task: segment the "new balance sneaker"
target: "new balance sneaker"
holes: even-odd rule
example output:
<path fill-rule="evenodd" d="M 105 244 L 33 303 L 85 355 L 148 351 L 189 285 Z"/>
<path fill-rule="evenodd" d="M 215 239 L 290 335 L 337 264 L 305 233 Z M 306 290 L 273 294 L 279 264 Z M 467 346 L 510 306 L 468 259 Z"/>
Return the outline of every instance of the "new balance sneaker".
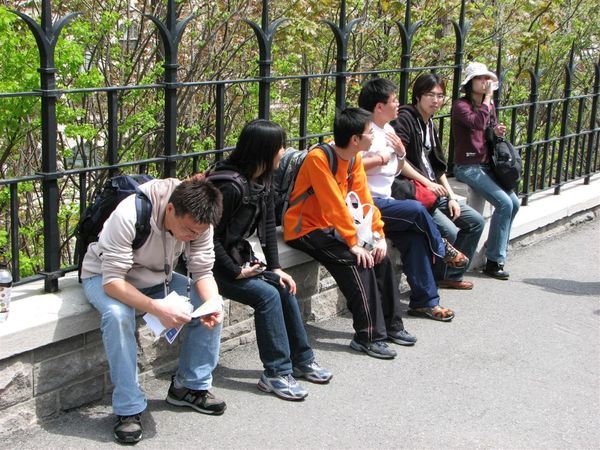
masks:
<path fill-rule="evenodd" d="M 417 338 L 409 333 L 405 329 L 398 331 L 388 331 L 387 339 L 390 341 L 399 345 L 408 346 L 412 346 L 417 342 Z"/>
<path fill-rule="evenodd" d="M 175 387 L 174 376 L 166 398 L 166 402 L 175 406 L 186 406 L 204 414 L 219 415 L 223 414 L 226 409 L 226 403 L 208 390 L 193 390 L 185 387 L 177 388 Z"/>
<path fill-rule="evenodd" d="M 303 365 L 295 366 L 293 369 L 293 376 L 297 378 L 304 378 L 308 381 L 321 384 L 329 382 L 333 376 L 331 372 L 326 369 L 321 367 L 314 359 L 311 363 Z"/>
<path fill-rule="evenodd" d="M 390 349 L 386 343 L 382 341 L 377 341 L 366 343 L 362 343 L 354 339 L 350 342 L 350 347 L 355 350 L 367 353 L 370 356 L 381 359 L 391 359 L 395 358 L 397 354 L 394 350 Z"/>
<path fill-rule="evenodd" d="M 257 385 L 258 389 L 264 392 L 273 393 L 277 396 L 283 399 L 297 401 L 302 400 L 309 394 L 295 379 L 292 374 L 270 377 L 263 373 Z"/>
<path fill-rule="evenodd" d="M 143 432 L 141 422 L 141 413 L 129 416 L 117 416 L 117 420 L 114 427 L 114 437 L 117 442 L 125 444 L 133 444 L 139 442 L 142 438 Z"/>

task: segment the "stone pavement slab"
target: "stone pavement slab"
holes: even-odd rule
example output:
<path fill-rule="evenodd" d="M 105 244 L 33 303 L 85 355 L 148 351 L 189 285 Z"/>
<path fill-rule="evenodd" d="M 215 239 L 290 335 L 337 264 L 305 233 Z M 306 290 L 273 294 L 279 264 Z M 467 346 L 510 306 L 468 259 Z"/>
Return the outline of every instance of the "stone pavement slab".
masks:
<path fill-rule="evenodd" d="M 310 396 L 302 403 L 285 402 L 255 389 L 261 368 L 254 342 L 223 355 L 215 377 L 215 391 L 228 401 L 228 409 L 222 417 L 211 417 L 169 406 L 163 401 L 170 380 L 163 378 L 150 381 L 144 386 L 149 398 L 149 411 L 144 415 L 145 439 L 135 448 L 345 448 L 597 448 L 600 441 L 600 221 L 594 221 L 512 253 L 507 268 L 511 274 L 510 281 L 497 281 L 479 274 L 469 274 L 476 284 L 473 292 L 441 291 L 443 305 L 453 308 L 457 316 L 451 324 L 406 317 L 405 326 L 420 339 L 415 348 L 395 347 L 400 355 L 393 361 L 382 361 L 355 352 L 348 347 L 352 334 L 349 316 L 306 325 L 319 361 L 336 374 L 329 386 L 306 384 Z M 112 440 L 112 419 L 109 400 L 103 403 L 75 410 L 24 434 L 0 437 L 0 449 L 83 448 L 87 449 L 119 447 Z"/>

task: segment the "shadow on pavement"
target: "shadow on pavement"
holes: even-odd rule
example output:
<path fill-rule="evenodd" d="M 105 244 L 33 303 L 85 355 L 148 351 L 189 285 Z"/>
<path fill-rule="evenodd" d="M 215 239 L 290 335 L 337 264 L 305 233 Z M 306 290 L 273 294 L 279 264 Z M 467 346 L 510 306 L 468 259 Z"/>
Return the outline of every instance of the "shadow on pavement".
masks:
<path fill-rule="evenodd" d="M 524 283 L 541 287 L 548 291 L 557 291 L 563 294 L 576 296 L 585 295 L 600 295 L 600 282 L 583 282 L 571 280 L 565 280 L 549 278 L 528 278 L 522 280 Z"/>

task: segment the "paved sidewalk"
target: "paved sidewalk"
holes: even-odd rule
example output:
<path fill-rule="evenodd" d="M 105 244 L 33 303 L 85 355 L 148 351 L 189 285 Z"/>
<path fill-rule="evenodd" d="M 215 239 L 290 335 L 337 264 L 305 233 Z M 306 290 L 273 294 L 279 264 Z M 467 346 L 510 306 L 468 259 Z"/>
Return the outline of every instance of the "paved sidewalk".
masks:
<path fill-rule="evenodd" d="M 304 403 L 287 402 L 257 391 L 255 384 L 262 370 L 254 343 L 224 354 L 215 377 L 215 390 L 229 402 L 225 416 L 211 417 L 169 406 L 163 401 L 170 381 L 165 377 L 146 384 L 150 408 L 144 416 L 145 438 L 136 448 L 370 448 L 597 448 L 600 440 L 600 221 L 596 220 L 514 253 L 507 267 L 511 274 L 511 281 L 501 282 L 472 273 L 476 286 L 472 292 L 442 291 L 443 304 L 456 310 L 457 318 L 449 324 L 414 318 L 405 319 L 406 328 L 420 339 L 414 348 L 395 347 L 400 355 L 393 361 L 381 361 L 353 351 L 347 347 L 352 336 L 351 321 L 347 316 L 307 326 L 319 361 L 336 374 L 330 385 L 320 386 L 307 384 L 310 394 Z M 118 447 L 112 440 L 112 415 L 107 402 L 70 412 L 30 433 L 0 437 L 0 448 L 99 448 Z"/>

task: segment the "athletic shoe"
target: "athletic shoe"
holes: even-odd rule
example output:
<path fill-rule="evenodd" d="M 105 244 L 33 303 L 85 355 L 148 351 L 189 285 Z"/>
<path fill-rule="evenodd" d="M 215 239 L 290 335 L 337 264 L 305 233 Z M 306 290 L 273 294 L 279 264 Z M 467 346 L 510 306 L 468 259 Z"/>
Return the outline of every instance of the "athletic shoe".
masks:
<path fill-rule="evenodd" d="M 382 341 L 376 341 L 368 343 L 362 343 L 354 339 L 350 342 L 350 347 L 355 350 L 367 353 L 368 355 L 376 358 L 385 359 L 391 359 L 395 358 L 397 354 L 394 350 L 390 349 L 386 343 Z"/>
<path fill-rule="evenodd" d="M 404 329 L 399 331 L 388 331 L 387 340 L 399 345 L 408 346 L 412 346 L 417 342 L 417 338 L 412 335 Z"/>
<path fill-rule="evenodd" d="M 185 387 L 177 388 L 175 387 L 174 378 L 171 384 L 166 398 L 166 402 L 175 406 L 186 406 L 204 414 L 219 415 L 223 414 L 226 409 L 226 403 L 221 399 L 217 397 L 208 390 L 193 390 Z"/>
<path fill-rule="evenodd" d="M 295 379 L 292 374 L 269 377 L 264 373 L 263 373 L 257 385 L 258 389 L 264 392 L 273 393 L 277 396 L 283 399 L 297 401 L 302 400 L 309 394 Z"/>
<path fill-rule="evenodd" d="M 143 432 L 141 422 L 141 413 L 129 416 L 117 416 L 117 420 L 114 429 L 114 437 L 117 442 L 125 444 L 131 444 L 139 442 L 142 438 Z"/>
<path fill-rule="evenodd" d="M 331 372 L 326 369 L 321 367 L 317 362 L 313 360 L 310 364 L 295 366 L 293 369 L 293 376 L 297 378 L 304 378 L 308 381 L 321 384 L 329 382 L 333 376 Z"/>

